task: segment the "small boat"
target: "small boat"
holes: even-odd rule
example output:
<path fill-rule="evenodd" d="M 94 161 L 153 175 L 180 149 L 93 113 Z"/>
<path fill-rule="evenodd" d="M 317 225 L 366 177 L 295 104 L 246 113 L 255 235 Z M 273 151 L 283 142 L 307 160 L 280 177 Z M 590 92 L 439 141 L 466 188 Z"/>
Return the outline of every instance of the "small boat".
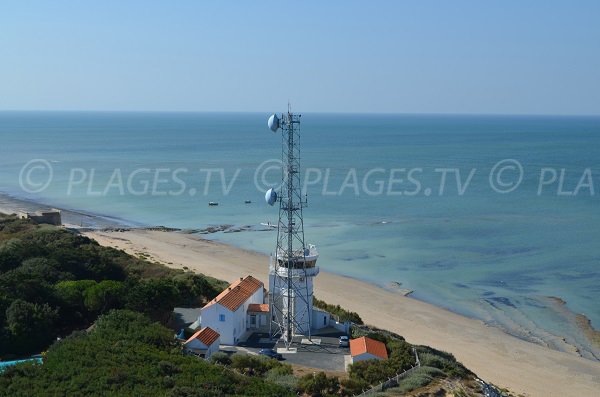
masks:
<path fill-rule="evenodd" d="M 215 202 L 211 201 L 207 204 L 210 206 L 217 206 L 219 205 L 218 202 Z"/>
<path fill-rule="evenodd" d="M 245 200 L 244 204 L 245 202 L 245 204 L 249 204 L 253 202 L 250 200 Z"/>
<path fill-rule="evenodd" d="M 270 222 L 261 222 L 260 224 L 263 226 L 265 226 L 273 228 L 277 228 L 277 225 L 273 224 Z"/>

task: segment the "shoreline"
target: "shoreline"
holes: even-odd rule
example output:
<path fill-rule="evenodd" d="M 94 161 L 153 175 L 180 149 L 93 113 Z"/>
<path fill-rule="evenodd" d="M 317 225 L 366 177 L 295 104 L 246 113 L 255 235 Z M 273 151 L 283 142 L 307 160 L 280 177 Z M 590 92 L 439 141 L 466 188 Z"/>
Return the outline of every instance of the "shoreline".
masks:
<path fill-rule="evenodd" d="M 366 323 L 398 333 L 411 343 L 428 345 L 449 352 L 484 380 L 526 396 L 592 396 L 600 387 L 600 363 L 568 353 L 559 351 L 517 338 L 495 327 L 489 326 L 480 320 L 472 319 L 357 279 L 322 271 L 315 279 L 315 296 L 332 304 L 338 304 L 359 314 Z M 195 271 L 230 282 L 249 273 L 265 282 L 268 276 L 268 256 L 184 233 L 133 229 L 126 231 L 87 231 L 82 233 L 104 245 L 123 250 L 134 255 L 147 254 L 149 260 L 159 262 L 171 267 Z"/>
<path fill-rule="evenodd" d="M 20 211 L 30 212 L 34 212 L 41 209 L 54 208 L 60 210 L 64 226 L 80 229 L 83 228 L 130 227 L 138 227 L 142 225 L 132 221 L 81 210 L 69 209 L 57 206 L 49 205 L 42 202 L 29 199 L 19 198 L 5 192 L 0 191 L 0 213 L 8 214 L 17 213 Z"/>
<path fill-rule="evenodd" d="M 514 327 L 467 314 L 455 308 L 437 304 L 424 299 L 420 299 L 413 294 L 415 290 L 402 287 L 402 282 L 395 280 L 388 280 L 384 283 L 364 280 L 356 278 L 356 280 L 365 282 L 376 287 L 404 295 L 465 317 L 480 321 L 489 326 L 495 327 L 512 336 L 555 350 L 582 355 L 593 360 L 595 358 L 600 362 L 599 350 L 600 346 L 600 329 L 596 329 L 589 318 L 584 314 L 571 311 L 567 306 L 567 302 L 559 297 L 546 296 L 542 298 L 554 303 L 559 312 L 568 312 L 572 324 L 576 326 L 591 346 L 574 345 L 560 335 L 550 334 L 548 338 L 542 337 L 548 332 L 543 328 L 539 328 L 542 336 L 533 335 L 527 330 L 523 330 L 519 324 L 514 324 Z M 64 227 L 80 232 L 85 231 L 119 231 L 142 230 L 174 231 L 184 234 L 194 235 L 204 239 L 203 235 L 208 235 L 220 232 L 227 233 L 270 230 L 259 227 L 255 228 L 251 226 L 238 226 L 230 224 L 216 224 L 194 229 L 184 229 L 165 226 L 157 226 L 81 210 L 68 209 L 56 206 L 52 207 L 61 210 Z M 9 213 L 23 210 L 31 212 L 50 207 L 44 203 L 26 198 L 19 198 L 5 192 L 0 191 L 0 213 Z M 262 253 L 245 249 L 229 243 L 222 243 L 232 247 L 263 255 Z M 341 273 L 330 272 L 342 277 L 355 278 Z M 206 239 L 212 241 L 221 242 L 217 239 Z"/>
<path fill-rule="evenodd" d="M 478 319 L 466 317 L 446 309 L 406 296 L 408 291 L 403 291 L 399 282 L 391 281 L 385 287 L 346 276 L 322 271 L 315 280 L 315 296 L 330 303 L 358 312 L 366 323 L 398 333 L 414 344 L 424 344 L 453 353 L 457 359 L 483 379 L 526 396 L 585 396 L 600 388 L 600 363 L 579 356 L 577 351 L 568 352 L 557 350 L 519 338 L 498 327 L 491 326 Z M 231 282 L 241 276 L 251 274 L 267 282 L 268 256 L 212 240 L 208 240 L 184 230 L 162 227 L 137 227 L 131 222 L 80 211 L 61 210 L 70 217 L 65 227 L 74 229 L 104 245 L 120 249 L 137 256 L 142 253 L 149 254 L 148 258 L 173 268 L 185 268 Z M 0 212 L 16 212 L 15 208 L 30 211 L 46 207 L 41 203 L 15 198 L 0 192 Z M 578 324 L 587 329 L 589 335 L 597 337 L 598 333 L 584 317 L 578 317 Z M 91 219 L 92 228 L 81 227 L 77 219 Z"/>

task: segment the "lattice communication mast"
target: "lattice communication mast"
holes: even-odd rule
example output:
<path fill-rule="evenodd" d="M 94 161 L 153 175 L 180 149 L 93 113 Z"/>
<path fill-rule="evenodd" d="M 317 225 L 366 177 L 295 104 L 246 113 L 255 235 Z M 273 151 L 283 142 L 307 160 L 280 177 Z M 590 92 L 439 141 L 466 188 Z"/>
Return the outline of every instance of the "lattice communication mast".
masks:
<path fill-rule="evenodd" d="M 280 116 L 272 115 L 268 120 L 268 126 L 274 132 L 281 128 L 282 136 L 282 183 L 278 194 L 273 188 L 266 192 L 265 199 L 271 205 L 279 201 L 279 218 L 277 226 L 277 240 L 275 254 L 271 256 L 269 274 L 270 333 L 272 338 L 282 338 L 287 349 L 292 343 L 295 335 L 306 335 L 309 339 L 312 326 L 313 304 L 313 278 L 320 272 L 316 264 L 318 254 L 314 245 L 305 245 L 303 217 L 303 209 L 306 205 L 306 197 L 302 195 L 300 179 L 300 121 L 301 115 L 293 114 L 288 106 L 288 112 Z"/>

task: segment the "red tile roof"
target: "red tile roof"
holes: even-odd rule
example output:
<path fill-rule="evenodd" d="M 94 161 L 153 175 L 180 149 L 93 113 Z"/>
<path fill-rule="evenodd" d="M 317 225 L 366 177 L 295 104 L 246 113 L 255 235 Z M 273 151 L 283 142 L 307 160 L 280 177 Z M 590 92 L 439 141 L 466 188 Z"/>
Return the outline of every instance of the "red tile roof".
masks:
<path fill-rule="evenodd" d="M 212 345 L 220 336 L 218 332 L 209 327 L 205 327 L 198 331 L 188 339 L 185 343 L 186 344 L 190 342 L 195 339 L 197 339 L 205 345 L 208 346 Z"/>
<path fill-rule="evenodd" d="M 213 304 L 218 303 L 231 311 L 235 311 L 260 288 L 263 288 L 263 283 L 251 276 L 244 277 L 246 278 L 241 278 L 232 284 L 215 298 L 206 304 L 204 308 L 211 306 Z"/>
<path fill-rule="evenodd" d="M 267 304 L 249 304 L 248 307 L 247 312 L 251 312 L 268 313 L 269 311 L 269 305 Z"/>
<path fill-rule="evenodd" d="M 388 358 L 386 347 L 384 343 L 367 337 L 362 337 L 350 340 L 350 351 L 352 357 L 366 353 L 369 353 L 380 358 L 384 359 Z"/>

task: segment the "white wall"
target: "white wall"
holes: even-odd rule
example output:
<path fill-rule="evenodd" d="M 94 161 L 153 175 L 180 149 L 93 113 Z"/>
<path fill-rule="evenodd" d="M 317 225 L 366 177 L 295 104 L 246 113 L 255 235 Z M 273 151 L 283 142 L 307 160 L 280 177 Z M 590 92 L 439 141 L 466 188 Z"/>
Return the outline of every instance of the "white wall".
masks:
<path fill-rule="evenodd" d="M 341 323 L 332 319 L 329 324 L 331 326 L 340 331 L 345 333 L 346 334 L 350 334 L 350 332 L 351 322 L 347 322 Z"/>
<path fill-rule="evenodd" d="M 209 327 L 217 331 L 221 336 L 221 344 L 234 345 L 238 343 L 240 338 L 246 331 L 247 323 L 247 311 L 248 305 L 254 303 L 258 304 L 263 303 L 264 297 L 263 288 L 260 288 L 234 312 L 231 311 L 218 303 L 213 304 L 201 309 L 201 328 Z M 225 321 L 220 321 L 220 315 L 225 315 Z"/>
<path fill-rule="evenodd" d="M 206 350 L 205 357 L 207 359 L 209 359 L 211 355 L 215 352 L 219 351 L 220 339 L 219 337 L 212 345 L 208 346 L 207 346 L 199 340 L 195 339 L 185 344 L 185 348 L 187 349 Z"/>
<path fill-rule="evenodd" d="M 210 346 L 209 346 L 207 351 L 206 358 L 208 359 L 214 353 L 219 351 L 220 343 L 220 338 L 219 338 Z"/>
<path fill-rule="evenodd" d="M 239 342 L 239 338 L 245 333 L 250 326 L 249 321 L 247 314 L 248 306 L 251 304 L 260 304 L 264 303 L 264 292 L 262 286 L 248 299 L 241 305 L 235 313 L 236 325 L 237 323 L 235 339 L 236 337 L 237 339 L 235 343 Z"/>
<path fill-rule="evenodd" d="M 249 330 L 262 328 L 268 326 L 269 313 L 268 312 L 266 313 L 259 312 L 255 313 L 252 313 L 247 315 L 246 325 Z M 256 319 L 256 322 L 253 326 L 251 323 L 251 316 L 254 315 Z"/>
<path fill-rule="evenodd" d="M 379 357 L 371 354 L 369 353 L 364 353 L 353 357 L 352 360 L 354 362 L 362 361 L 370 359 L 375 359 L 379 360 L 383 359 Z"/>
<path fill-rule="evenodd" d="M 331 317 L 329 313 L 321 310 L 319 309 L 313 308 L 312 313 L 312 321 L 311 326 L 313 330 L 317 330 L 326 327 L 330 324 L 330 317 Z"/>
<path fill-rule="evenodd" d="M 233 325 L 233 313 L 218 303 L 215 303 L 201 309 L 201 328 L 210 327 L 220 334 L 221 343 L 230 345 L 234 344 Z M 225 321 L 220 321 L 220 315 L 225 315 Z"/>
<path fill-rule="evenodd" d="M 294 313 L 297 317 L 296 321 L 300 323 L 298 327 L 294 333 L 304 335 L 308 334 L 307 324 L 311 321 L 311 328 L 316 329 L 322 328 L 322 324 L 315 328 L 315 321 L 312 301 L 313 297 L 313 277 L 305 277 L 305 278 L 294 280 L 295 285 L 308 295 L 308 303 L 303 299 L 299 297 L 293 298 L 295 304 Z M 274 294 L 272 302 L 285 308 L 287 305 L 287 283 L 285 283 L 283 279 L 276 278 L 274 274 L 270 274 L 269 277 L 270 292 Z M 319 325 L 323 323 L 323 319 L 321 317 Z"/>

